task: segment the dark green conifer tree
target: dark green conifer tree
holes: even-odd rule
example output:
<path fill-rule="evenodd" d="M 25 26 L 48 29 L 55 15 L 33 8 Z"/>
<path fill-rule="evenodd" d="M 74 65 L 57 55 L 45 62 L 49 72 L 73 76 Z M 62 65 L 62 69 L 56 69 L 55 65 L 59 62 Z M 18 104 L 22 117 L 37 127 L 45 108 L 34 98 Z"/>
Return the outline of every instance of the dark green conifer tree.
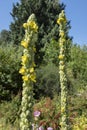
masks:
<path fill-rule="evenodd" d="M 42 59 L 43 59 L 44 51 L 42 53 L 41 50 L 47 42 L 50 43 L 50 41 L 52 38 L 56 40 L 57 38 L 58 40 L 58 26 L 56 24 L 56 20 L 58 16 L 58 15 L 61 11 L 61 10 L 65 8 L 65 6 L 64 4 L 60 4 L 58 0 L 20 0 L 20 2 L 15 5 L 13 5 L 13 9 L 11 14 L 13 18 L 13 21 L 10 26 L 11 36 L 11 38 L 14 44 L 19 44 L 24 35 L 24 31 L 22 25 L 28 18 L 30 14 L 31 15 L 33 12 L 36 15 L 37 21 L 39 28 L 38 37 L 38 41 L 36 45 L 36 52 L 35 59 L 36 63 L 41 63 Z"/>

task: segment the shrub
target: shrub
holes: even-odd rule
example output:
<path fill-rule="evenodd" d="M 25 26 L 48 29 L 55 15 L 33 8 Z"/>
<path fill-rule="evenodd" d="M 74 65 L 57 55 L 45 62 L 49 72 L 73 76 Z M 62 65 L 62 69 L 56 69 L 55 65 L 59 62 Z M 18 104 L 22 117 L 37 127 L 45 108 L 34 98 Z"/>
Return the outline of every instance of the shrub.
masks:
<path fill-rule="evenodd" d="M 13 100 L 8 102 L 6 101 L 2 102 L 0 106 L 0 119 L 4 119 L 4 121 L 7 125 L 8 123 L 18 125 L 18 123 L 20 112 L 20 95 L 18 95 L 12 99 Z"/>
<path fill-rule="evenodd" d="M 21 48 L 17 46 L 11 45 L 1 45 L 0 48 L 0 99 L 3 100 L 10 100 L 12 95 L 14 94 L 15 96 L 21 88 L 21 77 L 18 71 L 19 71 L 20 64 L 21 58 L 20 59 L 21 55 Z"/>
<path fill-rule="evenodd" d="M 56 101 L 60 100 L 59 101 L 61 100 L 56 97 L 52 100 L 48 97 L 47 98 L 43 98 L 38 102 L 34 105 L 34 113 L 36 111 L 40 111 L 41 114 L 40 115 L 37 122 L 37 120 L 34 120 L 34 123 L 38 122 L 39 126 L 43 126 L 45 130 L 46 129 L 49 127 L 51 127 L 55 130 L 58 129 L 59 130 L 60 126 L 59 124 L 60 116 L 60 101 L 59 103 Z"/>
<path fill-rule="evenodd" d="M 55 64 L 51 63 L 45 66 L 41 66 L 40 68 L 36 69 L 37 81 L 35 85 L 34 91 L 35 93 L 35 98 L 38 98 L 45 95 L 46 96 L 48 96 L 52 98 L 54 95 L 55 94 L 60 92 L 59 79 L 58 67 L 55 66 Z"/>

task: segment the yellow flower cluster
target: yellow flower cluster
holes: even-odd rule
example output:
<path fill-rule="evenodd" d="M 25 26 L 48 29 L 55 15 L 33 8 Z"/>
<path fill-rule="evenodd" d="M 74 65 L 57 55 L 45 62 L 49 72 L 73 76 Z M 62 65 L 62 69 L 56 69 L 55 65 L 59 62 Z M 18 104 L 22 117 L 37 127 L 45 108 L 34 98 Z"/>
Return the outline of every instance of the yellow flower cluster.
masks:
<path fill-rule="evenodd" d="M 34 68 L 32 68 L 34 67 L 30 68 L 30 73 L 33 73 L 34 72 Z"/>
<path fill-rule="evenodd" d="M 66 18 L 64 17 L 62 18 L 57 19 L 57 23 L 60 25 L 64 23 L 66 23 Z"/>
<path fill-rule="evenodd" d="M 29 59 L 28 55 L 24 54 L 22 57 L 22 65 L 25 65 Z"/>
<path fill-rule="evenodd" d="M 23 24 L 23 26 L 26 30 L 28 27 L 36 32 L 38 31 L 38 27 L 36 23 L 34 22 L 36 21 L 30 21 L 28 22 Z"/>
<path fill-rule="evenodd" d="M 22 39 L 21 44 L 22 46 L 26 48 L 28 48 L 29 42 L 28 40 L 28 42 L 23 40 Z"/>
<path fill-rule="evenodd" d="M 32 73 L 30 76 L 30 80 L 34 82 L 36 82 L 36 77 L 35 73 Z"/>
<path fill-rule="evenodd" d="M 28 26 L 33 29 L 37 32 L 38 28 L 37 23 L 36 25 L 35 21 L 30 21 L 29 23 L 28 21 Z"/>
<path fill-rule="evenodd" d="M 26 24 L 25 22 L 23 25 L 23 26 L 26 30 L 27 34 L 25 36 L 26 38 L 25 39 L 21 41 L 21 45 L 25 48 L 26 52 L 25 50 L 24 53 L 21 59 L 22 61 L 21 65 L 22 64 L 21 70 L 20 68 L 19 73 L 23 74 L 22 75 L 23 82 L 24 81 L 30 81 L 28 80 L 35 82 L 36 82 L 36 77 L 34 69 L 35 63 L 34 65 L 34 61 L 32 61 L 33 60 L 29 58 L 29 56 L 33 57 L 31 56 L 36 50 L 36 49 L 33 43 L 33 47 L 31 43 L 30 45 L 30 40 L 32 43 L 31 37 L 29 37 L 31 34 L 28 35 L 28 32 L 29 31 L 29 32 L 30 34 L 32 30 L 34 32 L 32 33 L 37 32 L 38 28 L 38 27 L 34 20 L 30 19 L 32 20 L 29 19 Z M 32 14 L 31 18 L 33 16 Z M 28 66 L 29 63 L 31 64 L 29 65 Z M 30 52 L 33 51 L 32 53 Z M 28 27 L 29 29 L 28 31 Z M 31 63 L 29 62 L 31 61 Z M 32 54 L 29 54 L 30 53 Z"/>
<path fill-rule="evenodd" d="M 60 54 L 59 57 L 60 60 L 63 60 L 64 59 L 64 55 Z"/>
<path fill-rule="evenodd" d="M 29 75 L 23 75 L 22 77 L 23 81 L 31 81 L 36 82 L 36 77 L 35 73 L 33 73 Z M 23 74 L 23 73 L 22 72 L 22 74 Z"/>
<path fill-rule="evenodd" d="M 59 36 L 64 37 L 65 34 L 64 31 L 60 31 Z"/>
<path fill-rule="evenodd" d="M 19 71 L 20 74 L 24 75 L 25 71 L 26 73 L 26 68 L 22 67 L 21 68 Z"/>
<path fill-rule="evenodd" d="M 19 73 L 23 75 L 22 78 L 25 82 L 26 81 L 30 80 L 34 82 L 36 82 L 36 76 L 34 70 L 34 68 L 30 68 L 30 70 L 23 67 L 21 67 L 21 70 L 20 68 Z M 29 74 L 27 76 L 27 73 L 31 73 Z"/>
<path fill-rule="evenodd" d="M 24 67 L 26 63 L 27 60 L 25 55 L 23 56 L 22 57 L 22 65 L 23 65 L 19 71 L 19 73 L 23 75 L 22 78 L 25 82 L 26 81 L 31 80 L 31 81 L 36 82 L 36 75 L 34 71 L 34 68 L 33 67 L 29 69 L 25 67 Z"/>
<path fill-rule="evenodd" d="M 29 79 L 27 75 L 23 75 L 25 76 L 22 76 L 23 81 L 28 81 Z"/>

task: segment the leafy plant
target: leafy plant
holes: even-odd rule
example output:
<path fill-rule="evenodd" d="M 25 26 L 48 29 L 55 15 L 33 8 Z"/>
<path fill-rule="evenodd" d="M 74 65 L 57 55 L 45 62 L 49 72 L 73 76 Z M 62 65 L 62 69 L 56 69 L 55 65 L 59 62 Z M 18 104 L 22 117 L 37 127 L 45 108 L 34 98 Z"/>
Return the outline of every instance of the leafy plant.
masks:
<path fill-rule="evenodd" d="M 58 69 L 53 63 L 49 63 L 49 64 L 45 66 L 45 65 L 40 67 L 39 69 L 36 69 L 37 80 L 36 81 L 38 82 L 35 83 L 34 90 L 35 94 L 35 98 L 39 98 L 45 95 L 46 96 L 48 96 L 52 98 L 54 95 L 55 94 L 60 92 L 59 79 Z"/>
<path fill-rule="evenodd" d="M 40 111 L 41 114 L 40 115 L 38 119 L 38 123 L 39 127 L 42 126 L 43 126 L 44 130 L 45 130 L 49 127 L 52 127 L 53 129 L 54 130 L 58 129 L 59 130 L 60 126 L 59 124 L 60 118 L 60 102 L 58 103 L 55 101 L 59 99 L 55 98 L 53 99 L 55 100 L 51 100 L 48 96 L 47 98 L 42 98 L 39 102 L 35 103 L 34 107 L 34 111 Z M 34 124 L 36 122 L 35 118 L 34 120 Z"/>
<path fill-rule="evenodd" d="M 21 52 L 21 48 L 13 45 L 11 44 L 12 45 L 6 44 L 8 45 L 1 45 L 0 48 L 0 100 L 10 100 L 11 98 L 11 96 L 16 95 L 18 92 L 19 91 L 21 90 L 21 83 L 22 85 L 21 77 L 18 71 L 19 71 L 20 63 L 21 60 L 20 59 L 22 53 Z"/>
<path fill-rule="evenodd" d="M 12 101 L 9 102 L 5 101 L 0 104 L 0 120 L 4 119 L 3 123 L 4 121 L 4 125 L 7 124 L 11 124 L 17 126 L 19 126 L 18 120 L 19 122 L 20 108 L 20 102 L 21 98 L 20 100 L 20 95 L 15 96 L 17 97 L 13 97 Z"/>

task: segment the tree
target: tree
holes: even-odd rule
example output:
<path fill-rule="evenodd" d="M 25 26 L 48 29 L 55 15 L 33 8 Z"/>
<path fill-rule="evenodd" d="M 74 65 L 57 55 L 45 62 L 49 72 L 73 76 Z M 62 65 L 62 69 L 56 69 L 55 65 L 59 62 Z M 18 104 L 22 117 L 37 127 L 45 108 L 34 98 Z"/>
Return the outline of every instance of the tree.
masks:
<path fill-rule="evenodd" d="M 56 24 L 56 20 L 58 16 L 58 15 L 61 11 L 61 10 L 65 8 L 64 4 L 60 4 L 58 0 L 38 0 L 40 1 L 36 0 L 20 0 L 20 3 L 16 3 L 16 5 L 13 5 L 13 9 L 11 14 L 13 18 L 14 21 L 12 22 L 10 26 L 11 34 L 11 38 L 14 44 L 19 44 L 24 35 L 24 30 L 22 26 L 22 24 L 29 18 L 27 17 L 33 13 L 36 15 L 37 21 L 39 28 L 38 37 L 38 41 L 36 45 L 36 52 L 35 59 L 36 63 L 40 64 L 43 58 L 44 52 L 41 52 L 41 48 L 43 48 L 45 44 L 46 43 L 50 43 L 51 38 L 53 38 L 57 40 L 59 36 L 58 35 L 58 26 Z"/>
<path fill-rule="evenodd" d="M 0 44 L 5 43 L 5 44 L 10 42 L 10 31 L 6 30 L 2 30 L 0 34 Z"/>
<path fill-rule="evenodd" d="M 80 92 L 80 91 L 85 89 L 85 87 L 87 84 L 87 46 L 80 47 L 79 45 L 74 44 L 73 46 L 72 44 L 71 51 L 71 59 L 69 63 L 68 64 L 68 69 L 67 67 L 68 72 L 68 76 L 70 81 L 71 82 L 74 93 L 78 92 L 76 91 Z"/>

